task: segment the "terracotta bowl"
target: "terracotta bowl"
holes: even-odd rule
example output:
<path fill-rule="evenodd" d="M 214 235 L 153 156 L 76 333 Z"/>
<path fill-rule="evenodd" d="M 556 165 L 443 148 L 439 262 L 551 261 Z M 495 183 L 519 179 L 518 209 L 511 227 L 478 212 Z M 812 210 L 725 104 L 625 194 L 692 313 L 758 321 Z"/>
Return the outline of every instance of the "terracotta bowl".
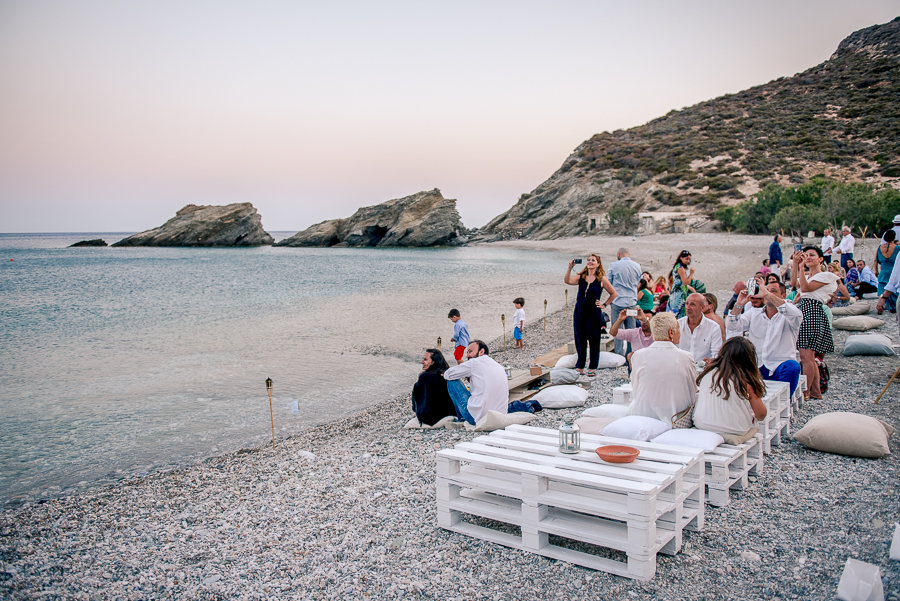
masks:
<path fill-rule="evenodd" d="M 612 463 L 629 463 L 634 461 L 639 455 L 639 450 L 633 447 L 616 445 L 607 445 L 596 449 L 598 456 L 604 461 Z"/>

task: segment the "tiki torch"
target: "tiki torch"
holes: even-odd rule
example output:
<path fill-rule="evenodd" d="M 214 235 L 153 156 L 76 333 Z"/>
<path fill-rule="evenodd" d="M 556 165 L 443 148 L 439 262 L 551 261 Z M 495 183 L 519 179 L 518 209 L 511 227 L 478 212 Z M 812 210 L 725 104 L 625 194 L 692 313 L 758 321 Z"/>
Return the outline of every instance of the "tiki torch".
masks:
<path fill-rule="evenodd" d="M 272 401 L 273 381 L 271 378 L 267 378 L 265 382 L 270 404 L 270 414 L 272 429 L 272 434 L 273 450 L 275 447 L 274 415 L 273 412 Z"/>

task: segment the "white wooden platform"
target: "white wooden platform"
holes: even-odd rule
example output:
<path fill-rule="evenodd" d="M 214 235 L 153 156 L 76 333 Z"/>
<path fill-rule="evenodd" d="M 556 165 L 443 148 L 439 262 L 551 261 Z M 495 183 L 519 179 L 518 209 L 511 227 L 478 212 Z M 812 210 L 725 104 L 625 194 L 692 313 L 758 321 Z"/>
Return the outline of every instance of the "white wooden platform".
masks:
<path fill-rule="evenodd" d="M 762 439 L 762 451 L 767 454 L 771 453 L 771 447 L 780 445 L 782 440 L 787 438 L 790 434 L 790 422 L 792 405 L 790 397 L 789 383 L 770 381 L 764 381 L 766 388 L 766 396 L 762 399 L 767 409 L 767 414 L 765 419 L 757 423 Z"/>
<path fill-rule="evenodd" d="M 691 449 L 589 435 L 582 435 L 582 452 L 573 456 L 558 452 L 558 432 L 554 429 L 512 426 L 437 453 L 437 504 L 439 525 L 449 530 L 591 568 L 641 580 L 650 580 L 655 574 L 657 553 L 673 554 L 681 550 L 683 530 L 702 530 L 704 518 L 704 475 L 702 451 Z M 599 459 L 594 449 L 609 444 L 627 444 L 641 450 L 641 457 L 629 464 L 610 464 Z M 628 559 L 621 561 L 576 548 L 582 542 L 624 553 Z M 496 527 L 467 521 L 464 517 L 486 518 L 507 525 Z M 551 534 L 568 540 L 567 547 L 549 543 Z"/>
<path fill-rule="evenodd" d="M 749 484 L 749 476 L 759 476 L 762 472 L 764 465 L 764 456 L 762 450 L 762 437 L 759 433 L 741 445 L 719 445 L 713 452 L 705 454 L 706 481 L 706 502 L 714 506 L 726 506 L 730 501 L 730 491 L 735 490 L 745 490 Z"/>

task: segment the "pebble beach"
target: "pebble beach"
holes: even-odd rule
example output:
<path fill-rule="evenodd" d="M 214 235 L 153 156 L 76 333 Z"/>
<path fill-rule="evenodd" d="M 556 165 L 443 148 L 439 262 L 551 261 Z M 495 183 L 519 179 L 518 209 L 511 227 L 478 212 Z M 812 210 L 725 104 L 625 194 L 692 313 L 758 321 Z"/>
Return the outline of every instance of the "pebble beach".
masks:
<path fill-rule="evenodd" d="M 881 567 L 886 599 L 900 599 L 900 563 L 887 559 L 891 536 L 900 515 L 897 453 L 876 461 L 812 452 L 790 438 L 768 456 L 763 474 L 724 508 L 707 507 L 705 529 L 685 535 L 681 554 L 659 557 L 656 576 L 646 584 L 444 531 L 436 525 L 435 451 L 481 435 L 463 430 L 405 430 L 402 425 L 411 417 L 410 382 L 398 382 L 378 405 L 270 444 L 216 457 L 188 467 L 131 479 L 71 497 L 6 509 L 0 516 L 0 597 L 11 599 L 573 599 L 834 599 L 844 562 L 849 556 Z M 832 382 L 824 400 L 808 402 L 791 420 L 794 432 L 816 414 L 834 411 L 855 411 L 900 427 L 900 384 L 895 384 L 877 406 L 873 402 L 898 365 L 896 357 L 845 357 L 837 353 L 827 357 Z M 526 349 L 502 352 L 503 338 L 489 342 L 495 360 L 516 367 L 571 340 L 571 310 L 548 315 L 545 331 L 535 306 L 525 333 Z M 599 370 L 592 382 L 587 407 L 611 402 L 612 388 L 628 381 L 625 368 Z M 556 428 L 568 410 L 544 410 L 531 425 Z M 896 315 L 884 314 L 885 326 L 876 330 L 898 342 Z M 840 351 L 847 332 L 835 331 L 836 348 Z"/>

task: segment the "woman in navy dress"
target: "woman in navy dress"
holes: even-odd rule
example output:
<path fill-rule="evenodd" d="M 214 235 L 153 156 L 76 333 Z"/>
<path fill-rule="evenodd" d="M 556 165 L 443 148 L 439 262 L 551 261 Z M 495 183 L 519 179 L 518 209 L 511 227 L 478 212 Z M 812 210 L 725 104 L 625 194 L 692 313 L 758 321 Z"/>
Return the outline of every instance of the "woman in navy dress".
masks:
<path fill-rule="evenodd" d="M 590 360 L 588 368 L 588 375 L 593 377 L 599 361 L 600 341 L 602 322 L 601 312 L 616 298 L 616 292 L 606 276 L 600 257 L 592 253 L 587 259 L 585 268 L 576 276 L 572 275 L 572 270 L 575 264 L 574 260 L 570 261 L 564 280 L 566 284 L 579 286 L 574 312 L 574 334 L 578 358 L 575 369 L 582 374 L 585 366 L 588 343 L 590 347 Z M 600 299 L 604 289 L 609 295 L 604 304 Z"/>

